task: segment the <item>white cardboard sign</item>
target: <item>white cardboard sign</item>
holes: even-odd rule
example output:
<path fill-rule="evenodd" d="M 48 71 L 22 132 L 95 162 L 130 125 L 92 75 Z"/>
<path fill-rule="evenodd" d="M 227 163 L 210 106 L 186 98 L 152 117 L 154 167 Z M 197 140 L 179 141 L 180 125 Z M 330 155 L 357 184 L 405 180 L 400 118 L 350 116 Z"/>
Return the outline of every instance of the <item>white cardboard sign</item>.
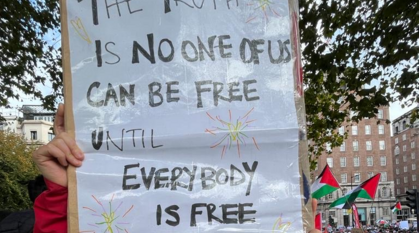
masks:
<path fill-rule="evenodd" d="M 72 98 L 76 140 L 87 156 L 83 166 L 76 170 L 79 232 L 177 232 L 181 233 L 204 232 L 303 232 L 302 197 L 300 193 L 299 130 L 295 100 L 294 58 L 292 54 L 291 21 L 288 1 L 224 0 L 102 0 L 66 0 L 72 84 Z"/>

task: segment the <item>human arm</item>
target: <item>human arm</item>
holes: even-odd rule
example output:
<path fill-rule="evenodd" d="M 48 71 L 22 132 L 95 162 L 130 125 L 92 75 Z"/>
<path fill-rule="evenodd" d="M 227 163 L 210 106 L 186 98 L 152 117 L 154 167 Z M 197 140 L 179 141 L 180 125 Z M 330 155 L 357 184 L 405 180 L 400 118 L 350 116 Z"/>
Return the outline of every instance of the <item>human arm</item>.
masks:
<path fill-rule="evenodd" d="M 64 119 L 64 105 L 59 105 L 54 123 L 54 129 L 56 136 L 52 141 L 36 150 L 33 154 L 33 160 L 45 179 L 48 189 L 37 198 L 34 205 L 35 217 L 34 233 L 62 233 L 67 231 L 67 190 L 68 182 L 66 169 L 69 164 L 77 167 L 81 166 L 84 156 L 73 138 L 65 132 Z"/>

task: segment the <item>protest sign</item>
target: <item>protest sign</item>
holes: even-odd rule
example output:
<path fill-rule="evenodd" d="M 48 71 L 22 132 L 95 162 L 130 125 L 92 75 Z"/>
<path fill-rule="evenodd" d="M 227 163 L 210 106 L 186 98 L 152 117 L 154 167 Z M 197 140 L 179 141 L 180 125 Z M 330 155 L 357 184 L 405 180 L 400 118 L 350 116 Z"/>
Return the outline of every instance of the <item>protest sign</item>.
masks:
<path fill-rule="evenodd" d="M 258 232 L 303 232 L 312 223 L 306 143 L 304 125 L 304 110 L 298 38 L 298 9 L 296 1 L 223 0 L 123 0 L 73 0 L 62 1 L 63 44 L 66 112 L 66 122 L 86 156 L 82 167 L 70 170 L 70 232 L 225 232 L 229 231 Z"/>

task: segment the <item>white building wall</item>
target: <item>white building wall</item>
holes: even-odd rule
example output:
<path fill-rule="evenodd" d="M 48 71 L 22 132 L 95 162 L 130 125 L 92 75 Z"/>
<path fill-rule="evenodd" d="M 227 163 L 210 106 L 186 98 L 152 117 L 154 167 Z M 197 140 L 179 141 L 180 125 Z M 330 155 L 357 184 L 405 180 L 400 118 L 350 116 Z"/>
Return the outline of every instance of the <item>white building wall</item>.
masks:
<path fill-rule="evenodd" d="M 28 143 L 33 142 L 37 144 L 46 144 L 52 139 L 53 135 L 52 126 L 53 128 L 53 123 L 51 122 L 39 120 L 26 120 L 22 122 L 21 127 L 21 132 L 24 137 Z"/>
<path fill-rule="evenodd" d="M 0 129 L 1 130 L 10 132 L 15 133 L 19 133 L 18 126 L 19 126 L 18 117 L 16 116 L 4 116 L 5 120 L 6 121 L 1 122 Z"/>

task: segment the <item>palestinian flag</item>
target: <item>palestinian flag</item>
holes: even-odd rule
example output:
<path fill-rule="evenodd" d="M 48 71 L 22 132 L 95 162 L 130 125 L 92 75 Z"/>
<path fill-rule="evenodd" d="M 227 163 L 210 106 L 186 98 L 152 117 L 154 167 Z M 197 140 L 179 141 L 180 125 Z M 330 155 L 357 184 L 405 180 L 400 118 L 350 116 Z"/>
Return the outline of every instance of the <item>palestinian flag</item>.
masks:
<path fill-rule="evenodd" d="M 329 208 L 348 209 L 350 209 L 352 204 L 354 203 L 356 198 L 362 198 L 372 200 L 374 199 L 375 195 L 380 179 L 380 173 L 378 173 L 378 174 L 365 181 L 357 187 L 354 189 L 350 191 L 344 196 L 338 199 L 331 204 Z"/>
<path fill-rule="evenodd" d="M 319 176 L 314 182 L 311 187 L 312 193 L 312 197 L 318 199 L 319 199 L 324 196 L 340 188 L 339 184 L 338 183 L 332 173 L 328 165 L 326 163 L 326 165 L 322 172 Z"/>
<path fill-rule="evenodd" d="M 394 214 L 394 212 L 402 210 L 401 203 L 399 202 L 397 202 L 395 206 L 392 207 L 392 211 Z"/>

